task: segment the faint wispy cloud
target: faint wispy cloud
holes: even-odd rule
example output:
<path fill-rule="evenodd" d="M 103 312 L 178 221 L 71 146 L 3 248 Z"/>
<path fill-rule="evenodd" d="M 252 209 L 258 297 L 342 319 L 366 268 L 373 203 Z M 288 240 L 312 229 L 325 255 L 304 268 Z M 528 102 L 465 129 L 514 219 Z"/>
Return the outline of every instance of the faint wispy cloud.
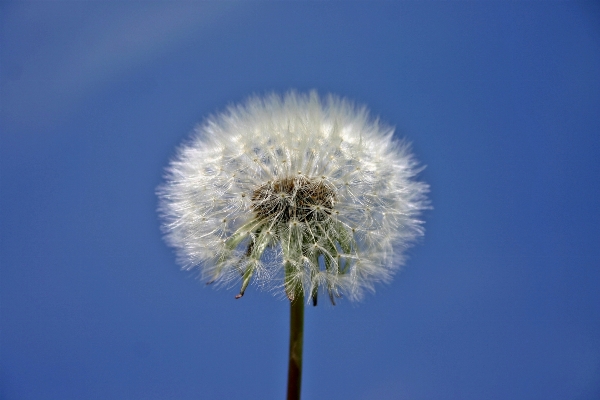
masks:
<path fill-rule="evenodd" d="M 33 3 L 17 3 L 4 9 L 2 48 L 3 67 L 0 75 L 2 114 L 4 120 L 30 131 L 45 128 L 65 118 L 83 96 L 98 85 L 127 70 L 150 60 L 183 43 L 188 39 L 204 34 L 216 24 L 222 24 L 240 8 L 228 2 L 160 2 L 144 3 L 143 7 L 126 2 L 111 2 L 108 8 L 105 3 L 37 2 Z"/>

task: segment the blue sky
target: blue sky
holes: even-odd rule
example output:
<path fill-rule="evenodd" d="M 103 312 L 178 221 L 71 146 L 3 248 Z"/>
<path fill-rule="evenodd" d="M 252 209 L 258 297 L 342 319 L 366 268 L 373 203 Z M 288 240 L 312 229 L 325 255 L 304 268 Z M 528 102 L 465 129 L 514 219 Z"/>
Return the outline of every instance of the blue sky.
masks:
<path fill-rule="evenodd" d="M 0 397 L 4 399 L 283 399 L 287 375 L 288 302 L 251 287 L 241 301 L 233 300 L 237 288 L 216 290 L 178 269 L 173 252 L 161 240 L 154 192 L 177 145 L 207 116 L 256 93 L 293 89 L 342 95 L 369 106 L 374 115 L 396 127 L 396 136 L 410 140 L 417 156 L 427 167 L 420 177 L 431 185 L 432 209 L 425 214 L 427 234 L 410 252 L 405 270 L 360 303 L 321 304 L 306 311 L 303 399 L 597 399 L 600 395 L 600 7 L 590 2 L 158 2 L 7 1 L 0 4 L 0 308 Z"/>

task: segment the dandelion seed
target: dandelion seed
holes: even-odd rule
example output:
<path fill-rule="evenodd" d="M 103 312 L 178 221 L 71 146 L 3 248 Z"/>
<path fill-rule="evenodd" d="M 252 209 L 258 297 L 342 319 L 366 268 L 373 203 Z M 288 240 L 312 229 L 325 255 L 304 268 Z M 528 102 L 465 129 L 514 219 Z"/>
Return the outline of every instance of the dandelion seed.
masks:
<path fill-rule="evenodd" d="M 218 283 L 242 282 L 237 298 L 242 297 L 249 284 L 286 294 L 291 300 L 300 293 L 316 304 L 318 292 L 325 291 L 332 302 L 343 295 L 351 299 L 360 299 L 366 290 L 373 290 L 375 283 L 388 281 L 403 262 L 403 252 L 423 231 L 420 213 L 427 205 L 427 185 L 414 178 L 420 170 L 406 143 L 393 139 L 393 130 L 368 117 L 367 109 L 356 107 L 346 100 L 331 96 L 321 100 L 315 92 L 305 95 L 291 92 L 282 97 L 275 95 L 251 98 L 244 104 L 230 107 L 226 112 L 211 117 L 198 128 L 191 141 L 180 148 L 167 170 L 166 181 L 158 190 L 166 240 L 177 252 L 184 269 L 198 267 L 206 281 Z"/>

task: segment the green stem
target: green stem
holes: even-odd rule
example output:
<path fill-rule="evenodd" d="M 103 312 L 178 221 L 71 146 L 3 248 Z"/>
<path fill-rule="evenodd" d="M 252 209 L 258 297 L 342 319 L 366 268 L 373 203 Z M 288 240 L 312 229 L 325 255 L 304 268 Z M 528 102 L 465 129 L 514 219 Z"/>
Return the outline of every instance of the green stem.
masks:
<path fill-rule="evenodd" d="M 290 324 L 290 335 L 289 358 L 288 377 L 287 400 L 300 400 L 302 365 L 303 334 L 304 318 L 304 296 L 301 290 L 297 290 L 293 300 L 290 301 L 290 309 L 291 313 Z"/>

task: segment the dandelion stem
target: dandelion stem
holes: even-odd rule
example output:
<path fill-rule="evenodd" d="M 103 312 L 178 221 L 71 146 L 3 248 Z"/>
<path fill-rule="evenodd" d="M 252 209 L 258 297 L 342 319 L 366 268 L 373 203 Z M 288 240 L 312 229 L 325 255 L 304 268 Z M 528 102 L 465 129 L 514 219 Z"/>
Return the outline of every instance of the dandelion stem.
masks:
<path fill-rule="evenodd" d="M 287 400 L 300 400 L 301 385 L 302 365 L 303 336 L 304 316 L 304 296 L 301 290 L 297 290 L 293 300 L 290 301 L 290 335 L 289 358 L 288 377 Z"/>

